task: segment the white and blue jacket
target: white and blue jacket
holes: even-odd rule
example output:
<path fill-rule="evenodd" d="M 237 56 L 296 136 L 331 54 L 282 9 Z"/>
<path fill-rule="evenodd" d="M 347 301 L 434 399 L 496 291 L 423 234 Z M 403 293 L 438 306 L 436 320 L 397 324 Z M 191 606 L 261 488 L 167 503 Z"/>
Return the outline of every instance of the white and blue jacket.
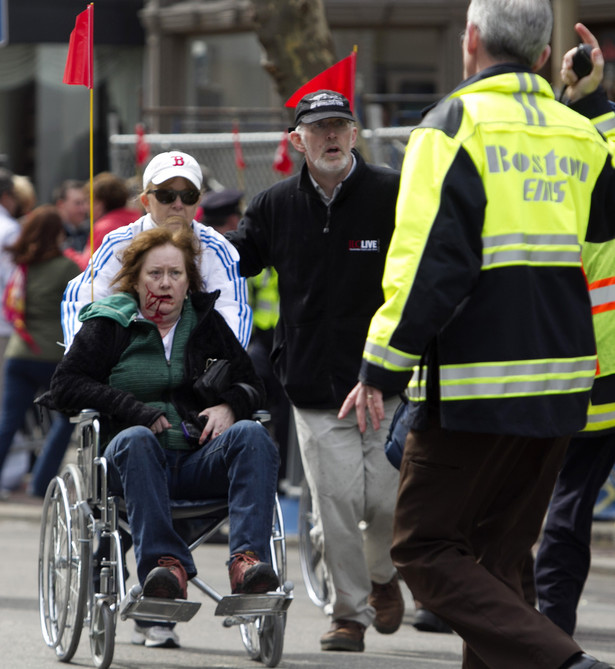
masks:
<path fill-rule="evenodd" d="M 201 243 L 200 271 L 203 278 L 203 290 L 208 292 L 221 291 L 214 307 L 224 318 L 244 348 L 248 345 L 252 324 L 252 313 L 247 301 L 246 281 L 239 274 L 239 255 L 233 245 L 211 227 L 192 221 L 192 228 Z M 120 227 L 106 235 L 84 272 L 68 283 L 61 306 L 62 325 L 66 349 L 68 349 L 81 325 L 77 318 L 81 308 L 92 301 L 92 274 L 94 285 L 94 301 L 112 294 L 111 282 L 121 268 L 121 253 L 140 232 L 153 228 L 155 224 L 150 215 L 146 214 L 138 220 L 126 226 Z"/>

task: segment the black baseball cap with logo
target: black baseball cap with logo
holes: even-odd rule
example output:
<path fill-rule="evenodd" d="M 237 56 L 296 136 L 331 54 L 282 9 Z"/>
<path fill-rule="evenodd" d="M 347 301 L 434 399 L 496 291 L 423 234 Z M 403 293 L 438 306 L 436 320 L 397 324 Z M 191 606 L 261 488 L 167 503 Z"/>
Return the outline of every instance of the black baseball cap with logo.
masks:
<path fill-rule="evenodd" d="M 295 116 L 295 127 L 300 123 L 313 123 L 322 120 L 332 118 L 342 118 L 352 121 L 356 121 L 351 111 L 348 99 L 340 93 L 329 90 L 321 90 L 308 94 L 301 99 L 297 105 Z"/>

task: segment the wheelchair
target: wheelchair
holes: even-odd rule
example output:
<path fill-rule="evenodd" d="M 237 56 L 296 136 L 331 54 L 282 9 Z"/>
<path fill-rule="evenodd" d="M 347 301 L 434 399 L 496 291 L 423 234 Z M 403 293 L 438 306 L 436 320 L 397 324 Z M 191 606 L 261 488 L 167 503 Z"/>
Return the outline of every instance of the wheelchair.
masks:
<path fill-rule="evenodd" d="M 324 610 L 330 602 L 330 595 L 325 565 L 319 535 L 317 511 L 314 507 L 309 487 L 305 478 L 302 482 L 299 500 L 298 521 L 298 540 L 300 567 L 303 581 L 309 598 L 314 605 Z M 365 529 L 365 522 L 359 521 L 359 528 Z"/>
<path fill-rule="evenodd" d="M 76 464 L 68 464 L 50 483 L 43 503 L 38 564 L 38 587 L 40 622 L 45 643 L 54 650 L 59 661 L 69 662 L 77 650 L 83 629 L 88 627 L 92 661 L 97 669 L 107 669 L 114 658 L 116 621 L 131 618 L 163 622 L 185 622 L 191 619 L 201 606 L 200 602 L 143 597 L 139 583 L 127 590 L 121 533 L 130 532 L 123 510 L 123 500 L 110 494 L 107 488 L 107 463 L 100 450 L 100 416 L 96 411 L 86 410 L 70 420 L 77 423 L 79 440 Z M 279 502 L 276 496 L 270 543 L 270 560 L 281 584 L 275 592 L 255 595 L 222 595 L 197 576 L 188 581 L 216 603 L 215 615 L 223 617 L 223 627 L 238 626 L 243 644 L 250 658 L 270 667 L 277 667 L 282 655 L 287 610 L 292 600 L 293 583 L 286 581 L 286 546 L 283 519 Z M 192 551 L 207 541 L 228 519 L 228 503 L 226 499 L 199 502 L 173 501 L 172 517 Z M 186 526 L 192 530 L 189 538 L 184 532 Z M 256 420 L 266 420 L 266 416 L 254 415 Z"/>
<path fill-rule="evenodd" d="M 321 548 L 318 539 L 318 520 L 316 511 L 313 507 L 310 491 L 305 478 L 302 482 L 299 500 L 299 519 L 298 524 L 299 546 L 299 555 L 302 578 L 308 595 L 313 604 L 322 609 L 329 603 L 329 594 L 326 576 L 326 572 Z"/>

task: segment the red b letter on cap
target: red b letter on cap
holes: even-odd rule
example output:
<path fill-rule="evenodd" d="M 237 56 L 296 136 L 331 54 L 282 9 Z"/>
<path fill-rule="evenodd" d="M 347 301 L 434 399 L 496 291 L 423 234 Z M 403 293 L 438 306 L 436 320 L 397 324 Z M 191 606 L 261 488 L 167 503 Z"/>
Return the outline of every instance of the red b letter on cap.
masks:
<path fill-rule="evenodd" d="M 184 161 L 183 157 L 179 156 L 174 156 L 174 166 L 182 166 L 184 165 Z"/>

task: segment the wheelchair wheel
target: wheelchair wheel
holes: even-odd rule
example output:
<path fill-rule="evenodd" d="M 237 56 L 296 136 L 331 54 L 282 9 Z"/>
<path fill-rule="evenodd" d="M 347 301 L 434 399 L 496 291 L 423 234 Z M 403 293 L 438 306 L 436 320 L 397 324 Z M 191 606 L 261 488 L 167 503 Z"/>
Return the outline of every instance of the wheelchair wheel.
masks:
<path fill-rule="evenodd" d="M 73 465 L 68 465 L 59 476 L 53 479 L 48 488 L 43 505 L 39 553 L 39 611 L 43 636 L 47 645 L 54 648 L 59 660 L 66 662 L 70 661 L 77 649 L 84 621 L 87 593 L 87 582 L 89 570 L 89 544 L 85 516 L 81 506 L 83 485 L 80 470 Z"/>
<path fill-rule="evenodd" d="M 266 667 L 276 667 L 280 661 L 282 656 L 286 619 L 286 612 L 280 614 L 265 616 L 261 619 L 260 640 L 260 659 Z"/>
<path fill-rule="evenodd" d="M 267 667 L 276 667 L 282 657 L 286 619 L 286 611 L 278 613 L 259 616 L 248 622 L 240 625 L 240 631 L 242 640 L 250 659 L 262 661 Z M 270 552 L 271 564 L 277 575 L 281 587 L 286 587 L 286 549 L 284 521 L 279 500 L 276 495 L 272 526 L 272 533 L 270 543 Z"/>
<path fill-rule="evenodd" d="M 310 600 L 318 607 L 323 608 L 329 601 L 328 589 L 323 558 L 320 548 L 315 544 L 312 531 L 316 523 L 316 518 L 312 506 L 312 501 L 310 491 L 305 479 L 302 484 L 302 489 L 299 504 L 299 554 L 302 577 Z"/>
<path fill-rule="evenodd" d="M 285 586 L 287 562 L 284 520 L 280 503 L 276 494 L 274 507 L 274 511 L 272 527 L 272 533 L 270 541 L 270 554 L 272 567 L 276 573 L 280 585 Z"/>
<path fill-rule="evenodd" d="M 241 625 L 240 629 L 242 640 L 250 658 L 261 662 L 268 667 L 276 667 L 280 661 L 283 651 L 284 637 L 286 618 L 286 612 L 276 614 L 260 616 L 253 621 Z"/>
<path fill-rule="evenodd" d="M 114 652 L 115 632 L 115 618 L 108 601 L 102 600 L 94 602 L 92 613 L 90 635 L 90 641 L 91 655 L 95 666 L 99 669 L 107 669 L 111 664 Z"/>
<path fill-rule="evenodd" d="M 255 660 L 260 660 L 260 647 L 258 630 L 260 625 L 260 618 L 256 618 L 253 622 L 246 623 L 240 625 L 240 632 L 242 641 L 250 659 Z"/>

